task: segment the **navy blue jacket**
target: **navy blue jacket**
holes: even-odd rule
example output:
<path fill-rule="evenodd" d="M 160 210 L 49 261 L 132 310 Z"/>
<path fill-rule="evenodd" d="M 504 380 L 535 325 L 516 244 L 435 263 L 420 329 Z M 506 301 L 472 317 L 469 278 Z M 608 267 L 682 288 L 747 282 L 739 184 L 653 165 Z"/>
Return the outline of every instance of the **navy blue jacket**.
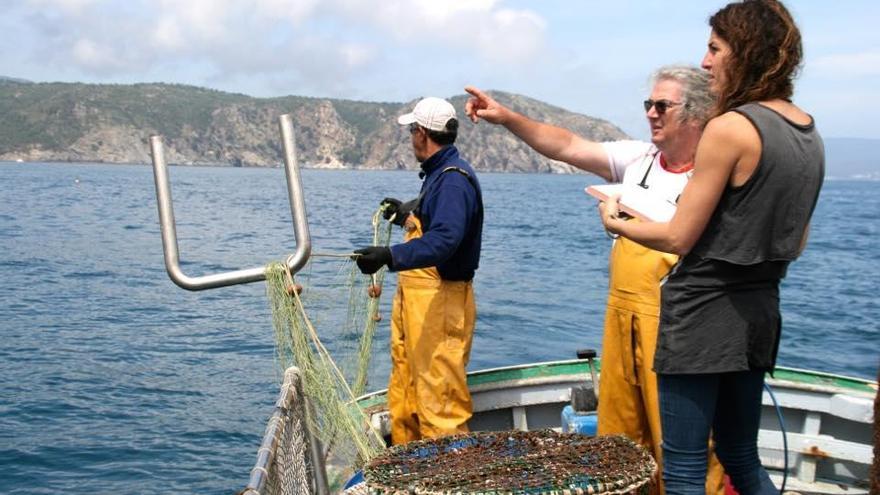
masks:
<path fill-rule="evenodd" d="M 391 247 L 392 259 L 391 270 L 398 271 L 436 266 L 442 279 L 453 281 L 468 281 L 472 279 L 479 263 L 483 217 L 482 197 L 479 183 L 472 167 L 460 157 L 456 146 L 450 145 L 443 148 L 422 163 L 422 173 L 424 179 L 420 195 L 420 203 L 414 212 L 422 224 L 423 236 Z M 467 176 L 455 170 L 446 170 L 454 166 L 466 172 Z"/>

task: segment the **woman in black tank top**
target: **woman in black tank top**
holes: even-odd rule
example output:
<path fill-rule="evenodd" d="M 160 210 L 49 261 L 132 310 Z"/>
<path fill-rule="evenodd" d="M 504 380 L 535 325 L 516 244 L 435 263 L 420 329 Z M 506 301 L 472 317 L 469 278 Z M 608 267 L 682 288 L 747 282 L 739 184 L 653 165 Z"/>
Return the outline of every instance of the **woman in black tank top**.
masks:
<path fill-rule="evenodd" d="M 662 286 L 660 331 L 655 357 L 663 433 L 664 479 L 667 495 L 703 493 L 706 470 L 707 442 L 711 431 L 719 458 L 739 494 L 777 493 L 758 457 L 757 442 L 764 372 L 773 371 L 780 334 L 779 283 L 790 263 L 801 253 L 824 175 L 824 146 L 811 117 L 791 102 L 794 76 L 802 57 L 800 33 L 787 9 L 777 0 L 747 0 L 727 5 L 710 18 L 711 33 L 702 66 L 711 73 L 711 86 L 717 97 L 716 116 L 707 125 L 697 149 L 693 176 L 681 196 L 675 216 L 667 223 L 638 223 L 619 220 L 616 197 L 599 206 L 605 228 L 649 247 L 683 256 Z"/>

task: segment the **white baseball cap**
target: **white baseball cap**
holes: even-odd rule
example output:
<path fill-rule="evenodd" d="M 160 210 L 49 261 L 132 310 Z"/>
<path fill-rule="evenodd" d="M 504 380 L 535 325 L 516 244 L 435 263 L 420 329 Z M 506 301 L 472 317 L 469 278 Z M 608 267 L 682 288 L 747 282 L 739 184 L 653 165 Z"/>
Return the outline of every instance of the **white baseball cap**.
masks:
<path fill-rule="evenodd" d="M 419 101 L 412 112 L 402 115 L 398 119 L 399 125 L 409 125 L 413 123 L 417 123 L 421 126 L 433 131 L 444 131 L 449 120 L 456 117 L 456 113 L 454 108 L 450 103 L 443 99 L 435 97 L 426 97 Z"/>

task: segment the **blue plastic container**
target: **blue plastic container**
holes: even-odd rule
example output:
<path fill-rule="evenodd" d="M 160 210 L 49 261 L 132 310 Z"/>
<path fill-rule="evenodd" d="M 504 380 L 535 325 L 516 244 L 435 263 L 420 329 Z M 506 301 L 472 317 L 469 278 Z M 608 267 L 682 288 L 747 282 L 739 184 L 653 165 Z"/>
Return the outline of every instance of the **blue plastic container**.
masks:
<path fill-rule="evenodd" d="M 359 470 L 344 484 L 343 490 L 346 490 L 366 481 L 363 475 L 363 472 Z"/>
<path fill-rule="evenodd" d="M 562 432 L 567 433 L 577 433 L 591 436 L 595 436 L 597 431 L 597 416 L 595 411 L 585 412 L 575 412 L 571 405 L 566 405 L 563 409 L 561 414 Z"/>

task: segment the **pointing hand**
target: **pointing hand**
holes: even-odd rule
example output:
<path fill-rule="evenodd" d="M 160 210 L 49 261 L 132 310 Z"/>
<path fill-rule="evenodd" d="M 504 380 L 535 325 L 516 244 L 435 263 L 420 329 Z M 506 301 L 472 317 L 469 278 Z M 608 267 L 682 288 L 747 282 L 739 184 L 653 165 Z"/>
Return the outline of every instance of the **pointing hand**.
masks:
<path fill-rule="evenodd" d="M 503 124 L 507 117 L 509 110 L 500 104 L 491 97 L 476 87 L 470 86 L 465 86 L 465 91 L 471 95 L 465 106 L 465 114 L 476 124 L 480 118 L 494 124 Z"/>

